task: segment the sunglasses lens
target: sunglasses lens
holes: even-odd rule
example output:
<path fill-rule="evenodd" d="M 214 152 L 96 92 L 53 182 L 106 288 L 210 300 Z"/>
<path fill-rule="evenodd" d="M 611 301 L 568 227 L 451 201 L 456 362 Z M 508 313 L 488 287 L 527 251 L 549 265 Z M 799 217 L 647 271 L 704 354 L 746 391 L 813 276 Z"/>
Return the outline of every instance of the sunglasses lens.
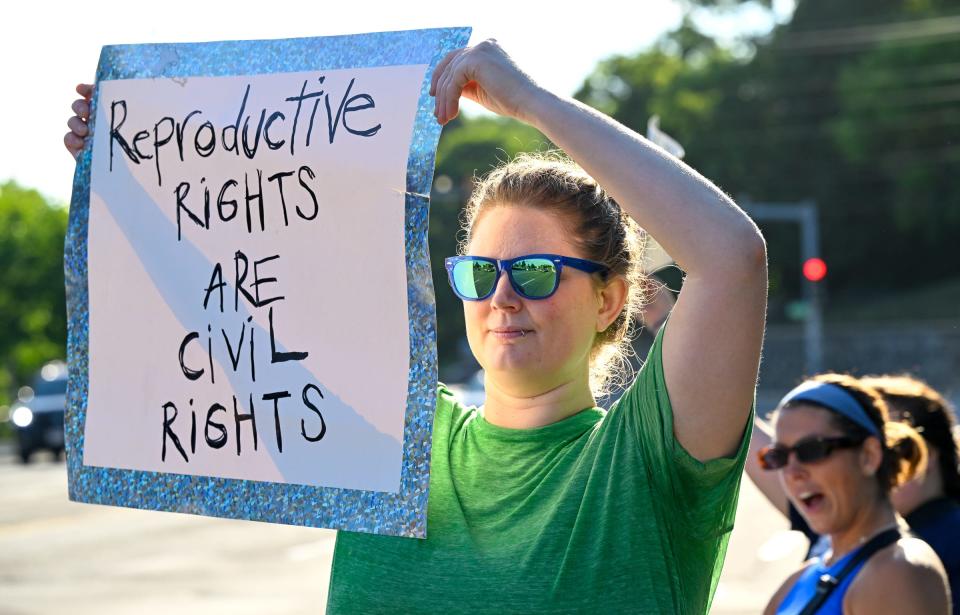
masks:
<path fill-rule="evenodd" d="M 779 469 L 785 466 L 788 460 L 789 451 L 785 449 L 777 447 L 768 447 L 761 450 L 759 454 L 760 463 L 764 469 L 771 470 Z"/>
<path fill-rule="evenodd" d="M 832 451 L 831 444 L 823 440 L 812 440 L 799 443 L 794 448 L 798 460 L 804 463 L 810 463 L 819 461 L 829 456 Z"/>
<path fill-rule="evenodd" d="M 542 298 L 551 294 L 556 288 L 558 276 L 556 266 L 551 260 L 543 258 L 531 258 L 518 261 L 513 264 L 510 272 L 512 279 L 522 294 L 530 298 Z"/>
<path fill-rule="evenodd" d="M 494 263 L 476 260 L 458 261 L 453 268 L 452 278 L 456 291 L 462 296 L 473 299 L 487 296 L 493 290 L 497 276 L 497 269 Z"/>

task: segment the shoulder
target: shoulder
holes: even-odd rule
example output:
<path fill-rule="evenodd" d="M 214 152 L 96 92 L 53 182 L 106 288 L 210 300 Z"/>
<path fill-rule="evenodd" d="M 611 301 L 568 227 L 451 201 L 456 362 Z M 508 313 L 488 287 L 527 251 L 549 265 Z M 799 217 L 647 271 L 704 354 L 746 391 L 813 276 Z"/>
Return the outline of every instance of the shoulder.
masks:
<path fill-rule="evenodd" d="M 880 551 L 870 558 L 856 577 L 845 597 L 845 609 L 852 613 L 905 612 L 945 613 L 949 611 L 947 580 L 942 564 L 930 546 L 918 538 L 904 537 L 894 544 Z"/>
<path fill-rule="evenodd" d="M 882 550 L 867 562 L 864 569 L 870 569 L 871 575 L 876 574 L 878 578 L 883 579 L 887 577 L 913 577 L 919 580 L 944 576 L 943 567 L 935 552 L 926 542 L 916 537 L 909 536 L 902 538 L 894 544 L 887 548 Z"/>
<path fill-rule="evenodd" d="M 466 404 L 463 398 L 458 394 L 456 385 L 452 386 L 446 384 L 442 382 L 438 382 L 436 391 L 437 397 L 437 405 L 438 409 L 441 407 L 453 409 L 471 410 L 475 410 L 476 406 Z M 468 397 L 474 397 L 469 394 Z"/>
<path fill-rule="evenodd" d="M 449 386 L 442 382 L 438 382 L 436 391 L 437 397 L 437 404 L 438 408 L 442 404 L 452 404 L 457 402 L 457 398 L 456 396 Z"/>
<path fill-rule="evenodd" d="M 463 407 L 463 403 L 451 389 L 449 386 L 441 382 L 438 382 L 436 392 L 436 410 L 437 414 L 450 413 L 454 413 Z"/>
<path fill-rule="evenodd" d="M 774 615 L 777 611 L 778 607 L 783 603 L 790 591 L 800 578 L 816 561 L 812 559 L 806 562 L 796 571 L 789 576 L 781 585 L 771 598 L 767 606 L 764 611 L 764 615 Z"/>
<path fill-rule="evenodd" d="M 476 413 L 477 408 L 474 406 L 466 406 L 457 394 L 448 386 L 442 382 L 438 382 L 436 393 L 435 430 L 437 424 L 441 424 L 448 425 L 455 430 L 468 418 Z"/>

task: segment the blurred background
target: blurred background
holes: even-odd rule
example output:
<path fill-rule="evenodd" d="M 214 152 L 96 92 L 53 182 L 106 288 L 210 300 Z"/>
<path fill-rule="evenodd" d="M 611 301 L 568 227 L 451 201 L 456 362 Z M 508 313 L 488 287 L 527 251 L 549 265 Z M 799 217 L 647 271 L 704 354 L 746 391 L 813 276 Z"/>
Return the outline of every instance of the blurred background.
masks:
<path fill-rule="evenodd" d="M 578 12 L 543 3 L 451 7 L 428 3 L 401 16 L 378 4 L 363 18 L 277 1 L 268 12 L 253 2 L 234 4 L 224 20 L 216 8 L 166 2 L 155 17 L 134 18 L 125 3 L 95 3 L 80 16 L 41 3 L 2 10 L 17 27 L 1 44 L 7 78 L 0 114 L 4 137 L 0 150 L 0 613 L 195 611 L 245 613 L 301 613 L 322 611 L 333 544 L 333 532 L 71 504 L 67 500 L 61 434 L 66 326 L 62 256 L 73 162 L 60 145 L 75 82 L 91 80 L 100 45 L 109 43 L 281 37 L 458 25 L 474 25 L 473 42 L 495 36 L 533 77 L 556 92 L 571 94 L 644 134 L 651 117 L 686 149 L 685 160 L 747 208 L 767 237 L 770 260 L 770 310 L 757 406 L 762 413 L 805 375 L 826 369 L 861 374 L 907 372 L 927 380 L 957 404 L 960 398 L 960 181 L 960 1 L 940 0 L 656 0 L 634 9 L 594 0 Z M 447 287 L 442 258 L 457 252 L 461 211 L 475 176 L 519 152 L 552 147 L 538 131 L 467 106 L 463 115 L 444 129 L 438 152 L 430 225 L 441 379 L 474 396 L 482 383 L 464 338 L 461 304 Z M 803 542 L 745 480 L 739 516 L 713 613 L 757 613 L 806 550 Z M 657 274 L 675 293 L 682 285 L 682 272 L 670 266 Z M 641 331 L 635 349 L 642 358 L 652 338 Z"/>

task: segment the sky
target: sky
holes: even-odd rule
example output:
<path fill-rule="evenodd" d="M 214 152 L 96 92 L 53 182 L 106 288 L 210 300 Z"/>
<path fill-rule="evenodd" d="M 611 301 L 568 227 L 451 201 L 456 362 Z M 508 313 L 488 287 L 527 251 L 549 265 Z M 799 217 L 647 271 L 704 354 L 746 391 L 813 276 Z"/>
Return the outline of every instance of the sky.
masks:
<path fill-rule="evenodd" d="M 373 1 L 362 3 L 297 2 L 289 0 L 214 2 L 175 0 L 139 3 L 128 0 L 101 0 L 64 4 L 45 0 L 8 3 L 2 10 L 5 26 L 0 42 L 0 69 L 5 78 L 0 103 L 0 184 L 10 178 L 25 186 L 35 188 L 55 202 L 66 204 L 70 195 L 74 163 L 62 144 L 76 83 L 93 81 L 101 46 L 110 44 L 267 39 L 457 26 L 472 26 L 471 44 L 495 37 L 518 64 L 542 85 L 559 94 L 571 95 L 600 60 L 615 54 L 631 54 L 650 46 L 659 36 L 677 26 L 683 16 L 682 0 L 643 0 L 629 4 L 618 0 L 592 0 L 584 4 L 488 0 L 474 3 Z M 763 32 L 773 25 L 764 11 L 748 8 L 720 18 L 702 19 L 702 25 L 712 32 L 732 38 L 737 32 Z M 791 14 L 793 1 L 778 0 L 775 4 L 779 20 Z M 465 105 L 467 115 L 483 112 L 470 102 Z"/>

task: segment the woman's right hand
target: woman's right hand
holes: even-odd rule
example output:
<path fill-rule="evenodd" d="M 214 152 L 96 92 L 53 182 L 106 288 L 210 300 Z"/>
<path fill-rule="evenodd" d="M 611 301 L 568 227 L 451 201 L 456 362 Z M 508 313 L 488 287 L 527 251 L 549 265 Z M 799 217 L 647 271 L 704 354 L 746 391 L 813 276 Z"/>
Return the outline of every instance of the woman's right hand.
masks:
<path fill-rule="evenodd" d="M 93 91 L 93 84 L 78 84 L 75 91 L 83 97 L 73 102 L 71 107 L 75 115 L 68 119 L 67 124 L 71 131 L 64 135 L 64 146 L 76 160 L 84 146 L 86 138 L 90 135 L 88 124 L 90 109 L 90 103 Z"/>
<path fill-rule="evenodd" d="M 461 95 L 500 115 L 514 118 L 529 123 L 531 118 L 527 117 L 533 98 L 543 92 L 530 77 L 524 73 L 493 38 L 472 46 L 451 51 L 437 66 L 432 77 L 430 93 L 435 99 L 435 117 L 442 126 L 459 115 L 459 104 Z"/>

